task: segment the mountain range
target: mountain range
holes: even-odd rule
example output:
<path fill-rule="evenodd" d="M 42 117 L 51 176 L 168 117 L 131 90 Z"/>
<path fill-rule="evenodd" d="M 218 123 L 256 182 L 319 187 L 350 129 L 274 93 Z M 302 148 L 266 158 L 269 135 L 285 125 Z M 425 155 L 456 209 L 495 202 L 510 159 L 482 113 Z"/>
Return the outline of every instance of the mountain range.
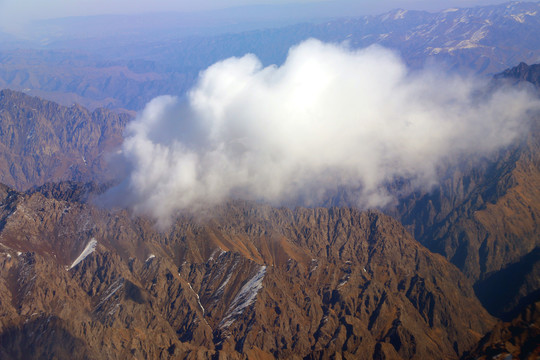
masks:
<path fill-rule="evenodd" d="M 259 57 L 264 65 L 282 64 L 290 47 L 312 37 L 328 42 L 346 42 L 353 48 L 361 48 L 376 44 L 395 50 L 411 68 L 435 66 L 442 70 L 470 73 L 489 76 L 515 66 L 520 62 L 535 63 L 540 60 L 540 41 L 536 35 L 540 30 L 540 5 L 536 2 L 511 2 L 498 5 L 446 10 L 437 12 L 395 10 L 379 15 L 332 19 L 321 22 L 307 22 L 299 24 L 208 35 L 190 35 L 175 29 L 174 24 L 183 24 L 185 19 L 181 17 L 175 22 L 173 14 L 166 14 L 160 21 L 158 14 L 140 19 L 100 17 L 66 19 L 46 26 L 53 30 L 45 39 L 37 38 L 33 41 L 13 39 L 14 44 L 0 48 L 0 87 L 21 91 L 69 106 L 78 103 L 92 110 L 101 107 L 113 109 L 141 110 L 146 103 L 155 96 L 166 94 L 181 95 L 192 87 L 200 71 L 225 58 L 252 53 Z M 134 34 L 129 27 L 140 23 L 161 24 L 155 31 Z M 103 24 L 127 24 L 128 29 L 121 28 L 102 33 Z M 87 28 L 96 30 L 80 31 L 81 23 Z"/>
<path fill-rule="evenodd" d="M 80 107 L 66 107 L 5 89 L 2 93 L 2 121 L 9 125 L 12 119 L 28 118 L 45 129 L 33 138 L 27 126 L 3 126 L 3 146 L 24 164 L 30 156 L 48 176 L 14 176 L 2 175 L 8 185 L 0 188 L 0 353 L 5 359 L 72 358 L 149 358 L 314 359 L 340 357 L 346 359 L 456 359 L 509 354 L 531 359 L 538 355 L 539 247 L 538 225 L 539 179 L 538 116 L 526 141 L 502 150 L 479 166 L 462 168 L 432 192 L 411 194 L 392 209 L 362 211 L 347 207 L 312 208 L 280 208 L 234 200 L 201 214 L 180 216 L 171 228 L 160 231 L 149 218 L 135 216 L 126 209 L 106 209 L 98 205 L 104 186 L 60 180 L 85 178 L 100 180 L 100 157 L 95 148 L 116 145 L 128 119 L 105 110 L 90 112 Z M 511 81 L 537 79 L 538 66 L 521 65 L 496 77 Z M 83 155 L 91 171 L 66 170 L 65 165 Z M 20 139 L 27 139 L 24 146 L 10 146 Z M 44 178 L 61 182 L 43 184 Z M 81 136 L 65 136 L 65 130 Z"/>
<path fill-rule="evenodd" d="M 519 140 L 479 159 L 467 159 L 441 168 L 441 181 L 429 188 L 408 190 L 408 182 L 389 182 L 387 192 L 398 194 L 396 201 L 376 209 L 357 209 L 345 190 L 323 202 L 324 207 L 272 206 L 259 201 L 233 199 L 201 210 L 179 212 L 170 226 L 161 228 L 151 217 L 107 202 L 108 191 L 119 183 L 129 167 L 116 158 L 136 112 L 154 96 L 166 93 L 184 96 L 204 68 L 224 58 L 252 52 L 266 65 L 282 63 L 290 46 L 310 36 L 332 42 L 346 41 L 354 49 L 378 44 L 396 50 L 413 72 L 427 66 L 465 76 L 487 78 L 489 87 L 513 86 L 523 88 L 535 97 L 540 97 L 540 76 L 539 3 L 514 2 L 497 5 L 435 12 L 395 10 L 384 14 L 216 34 L 189 35 L 171 32 L 174 16 L 159 29 L 134 41 L 129 31 L 84 37 L 68 30 L 78 19 L 64 19 L 62 35 L 26 41 L 10 38 L 0 46 L 0 106 L 0 359 L 538 359 L 540 352 L 540 114 L 531 110 L 527 133 Z M 86 18 L 88 30 L 104 18 Z"/>

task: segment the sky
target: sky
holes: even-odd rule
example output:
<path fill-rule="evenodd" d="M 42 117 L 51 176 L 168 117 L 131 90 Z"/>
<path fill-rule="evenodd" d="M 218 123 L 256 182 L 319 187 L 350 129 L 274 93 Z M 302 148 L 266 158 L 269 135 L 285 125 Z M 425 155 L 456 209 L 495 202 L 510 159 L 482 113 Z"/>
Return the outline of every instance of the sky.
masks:
<path fill-rule="evenodd" d="M 35 0 L 0 0 L 0 26 L 6 30 L 24 27 L 26 21 L 36 19 L 108 14 L 136 14 L 152 12 L 187 12 L 223 9 L 233 7 L 267 4 L 273 5 L 302 4 L 321 8 L 328 13 L 328 8 L 336 15 L 363 15 L 379 13 L 396 8 L 434 10 L 451 7 L 465 7 L 503 2 L 496 0 L 442 0 L 438 1 L 416 0 L 326 0 L 319 1 L 307 0 L 208 0 L 190 1 L 182 0 L 178 1 L 172 0 L 52 0 L 45 1 Z"/>

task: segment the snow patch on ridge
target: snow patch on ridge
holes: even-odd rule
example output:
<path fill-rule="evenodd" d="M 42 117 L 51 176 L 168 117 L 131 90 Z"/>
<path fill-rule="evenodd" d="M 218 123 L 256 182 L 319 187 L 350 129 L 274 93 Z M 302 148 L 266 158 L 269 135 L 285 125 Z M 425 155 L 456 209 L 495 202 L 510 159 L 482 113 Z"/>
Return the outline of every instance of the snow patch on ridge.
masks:
<path fill-rule="evenodd" d="M 205 309 L 202 305 L 200 301 L 200 298 L 197 292 L 192 288 L 191 283 L 188 282 L 188 285 L 191 290 L 196 296 L 198 304 L 202 311 L 204 317 L 205 314 Z"/>
<path fill-rule="evenodd" d="M 219 247 L 218 246 L 212 253 L 207 261 L 207 262 L 211 261 L 215 261 L 215 256 L 218 251 L 220 252 L 218 256 L 218 258 L 222 256 L 223 254 L 227 252 Z"/>
<path fill-rule="evenodd" d="M 118 298 L 114 299 L 111 303 L 107 304 L 108 300 L 110 299 L 124 286 L 125 280 L 122 276 L 113 282 L 104 292 L 100 301 L 96 307 L 94 311 L 102 311 L 110 316 L 114 315 L 118 309 L 120 305 L 118 302 Z"/>
<path fill-rule="evenodd" d="M 243 286 L 234 299 L 229 307 L 228 314 L 223 319 L 220 324 L 220 328 L 228 328 L 234 321 L 236 317 L 243 313 L 245 309 L 255 302 L 258 292 L 262 288 L 262 284 L 266 271 L 266 266 L 261 266 L 258 272 Z"/>
<path fill-rule="evenodd" d="M 219 294 L 224 291 L 226 286 L 229 282 L 231 278 L 232 274 L 232 272 L 230 272 L 225 280 L 221 285 L 216 292 L 218 294 Z"/>
<path fill-rule="evenodd" d="M 404 19 L 405 16 L 408 12 L 408 10 L 399 9 L 395 14 L 393 19 L 396 20 L 400 19 Z"/>
<path fill-rule="evenodd" d="M 77 265 L 82 261 L 89 255 L 94 252 L 97 245 L 97 241 L 93 238 L 92 238 L 80 255 L 79 255 L 71 265 L 68 270 L 69 270 L 76 266 Z"/>
<path fill-rule="evenodd" d="M 153 259 L 154 257 L 155 259 L 155 255 L 154 254 L 150 254 L 146 260 L 145 261 L 146 263 Z"/>
<path fill-rule="evenodd" d="M 227 285 L 229 282 L 236 267 L 238 263 L 238 260 L 236 260 L 230 268 L 228 272 L 227 276 L 223 283 L 222 283 L 215 293 L 216 301 L 217 301 L 219 296 L 223 294 Z"/>
<path fill-rule="evenodd" d="M 525 17 L 528 16 L 534 16 L 538 13 L 535 11 L 534 12 L 530 11 L 532 12 L 527 12 L 523 13 L 510 15 L 511 18 L 517 22 L 521 23 L 525 23 L 526 19 Z"/>

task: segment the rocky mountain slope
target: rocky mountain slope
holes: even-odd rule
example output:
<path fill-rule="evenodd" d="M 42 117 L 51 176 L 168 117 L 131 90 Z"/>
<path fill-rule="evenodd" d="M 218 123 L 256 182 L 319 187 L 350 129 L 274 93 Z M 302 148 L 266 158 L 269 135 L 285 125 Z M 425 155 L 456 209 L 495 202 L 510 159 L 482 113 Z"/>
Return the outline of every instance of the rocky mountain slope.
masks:
<path fill-rule="evenodd" d="M 472 351 L 466 354 L 463 359 L 477 359 L 482 360 L 486 359 L 501 358 L 536 360 L 540 355 L 540 301 L 530 305 L 517 317 L 510 322 L 499 322 L 492 331 L 487 334 Z"/>
<path fill-rule="evenodd" d="M 388 358 L 403 359 L 443 358 L 456 359 L 478 341 L 495 322 L 475 298 L 470 282 L 452 265 L 439 255 L 434 255 L 415 241 L 398 222 L 379 212 L 361 212 L 350 208 L 312 209 L 279 209 L 257 204 L 230 203 L 203 215 L 182 217 L 169 231 L 158 232 L 147 219 L 132 217 L 124 211 L 109 212 L 69 197 L 62 189 L 72 193 L 73 186 L 58 186 L 55 191 L 20 193 L 3 185 L 1 189 L 0 228 L 0 354 L 5 358 L 40 358 L 44 356 L 66 358 L 66 354 L 75 354 L 75 358 L 187 358 L 312 359 L 339 356 L 348 359 Z"/>
<path fill-rule="evenodd" d="M 115 176 L 107 164 L 107 152 L 112 150 L 121 143 L 123 130 L 129 119 L 129 115 L 116 113 L 102 109 L 91 112 L 78 105 L 68 107 L 10 90 L 0 90 L 0 167 L 5 170 L 0 172 L 0 182 L 22 190 L 46 182 L 64 180 L 105 181 Z"/>
<path fill-rule="evenodd" d="M 491 312 L 498 316 L 513 316 L 525 305 L 535 300 L 538 295 L 540 272 L 538 249 L 540 245 L 540 232 L 538 220 L 540 216 L 540 115 L 530 125 L 529 135 L 525 141 L 502 151 L 481 164 L 471 163 L 453 171 L 446 181 L 433 192 L 422 194 L 417 193 L 403 200 L 396 211 L 391 211 L 414 235 L 422 243 L 433 251 L 441 254 L 457 266 L 471 279 L 476 282 L 477 293 Z M 517 67 L 504 72 L 498 78 L 505 78 L 513 82 L 523 79 L 537 81 L 540 67 L 522 64 Z M 492 296 L 499 292 L 502 284 L 510 285 L 503 296 Z"/>
<path fill-rule="evenodd" d="M 508 69 L 496 75 L 495 74 L 495 79 L 501 80 L 502 79 L 512 80 L 516 82 L 527 82 L 532 84 L 538 89 L 540 89 L 540 64 L 536 64 L 528 65 L 522 61 L 518 66 Z"/>
<path fill-rule="evenodd" d="M 475 285 L 475 290 L 483 304 L 490 312 L 507 320 L 508 322 L 499 322 L 479 343 L 472 352 L 463 358 L 470 359 L 485 359 L 497 357 L 528 359 L 537 359 L 540 355 L 540 323 L 538 309 L 540 301 L 540 249 L 536 241 L 536 245 L 532 251 L 498 271 L 493 272 Z M 518 159 L 518 165 L 527 164 L 529 169 L 529 176 L 520 179 L 521 185 L 513 183 L 509 187 L 515 186 L 523 189 L 523 185 L 529 182 L 534 185 L 528 189 L 538 190 L 538 172 L 540 155 L 538 145 L 539 129 L 537 121 L 533 126 L 525 148 L 529 150 L 529 157 Z M 507 81 L 520 85 L 533 85 L 540 92 L 540 66 L 521 63 L 516 67 L 506 70 L 495 77 L 500 81 Z M 528 191 L 531 197 L 519 199 L 522 206 L 527 204 L 529 211 L 540 201 L 537 191 Z M 527 236 L 523 239 L 515 236 L 516 232 L 505 234 L 518 244 L 523 240 L 528 243 Z M 494 207 L 499 206 L 500 210 L 507 212 L 510 205 L 516 205 L 515 201 L 508 203 L 504 208 L 499 200 Z M 538 218 L 535 212 L 531 211 L 533 222 L 538 223 Z M 532 235 L 538 237 L 538 227 Z M 520 209 L 520 205 L 515 208 Z"/>

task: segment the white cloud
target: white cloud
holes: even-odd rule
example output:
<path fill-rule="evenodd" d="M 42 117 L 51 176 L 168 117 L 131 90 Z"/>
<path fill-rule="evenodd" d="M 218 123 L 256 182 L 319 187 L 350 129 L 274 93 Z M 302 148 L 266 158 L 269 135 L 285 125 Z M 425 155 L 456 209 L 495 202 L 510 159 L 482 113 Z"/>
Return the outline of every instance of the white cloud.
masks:
<path fill-rule="evenodd" d="M 136 212 L 152 215 L 162 225 L 167 225 L 177 211 L 197 209 L 215 204 L 231 197 L 254 199 L 280 204 L 296 201 L 309 205 L 321 201 L 328 193 L 344 187 L 355 190 L 357 205 L 364 207 L 382 206 L 390 199 L 384 185 L 397 178 L 411 179 L 417 186 L 428 186 L 437 181 L 436 170 L 438 165 L 464 155 L 485 154 L 507 145 L 523 132 L 527 111 L 539 104 L 525 92 L 512 89 L 503 89 L 487 93 L 481 81 L 437 74 L 428 71 L 410 73 L 398 56 L 389 50 L 375 46 L 360 50 L 351 50 L 346 45 L 327 44 L 312 39 L 292 47 L 284 65 L 264 67 L 253 54 L 221 61 L 204 71 L 185 102 L 170 96 L 158 97 L 150 102 L 129 127 L 122 154 L 132 169 L 122 188 L 126 201 Z"/>

